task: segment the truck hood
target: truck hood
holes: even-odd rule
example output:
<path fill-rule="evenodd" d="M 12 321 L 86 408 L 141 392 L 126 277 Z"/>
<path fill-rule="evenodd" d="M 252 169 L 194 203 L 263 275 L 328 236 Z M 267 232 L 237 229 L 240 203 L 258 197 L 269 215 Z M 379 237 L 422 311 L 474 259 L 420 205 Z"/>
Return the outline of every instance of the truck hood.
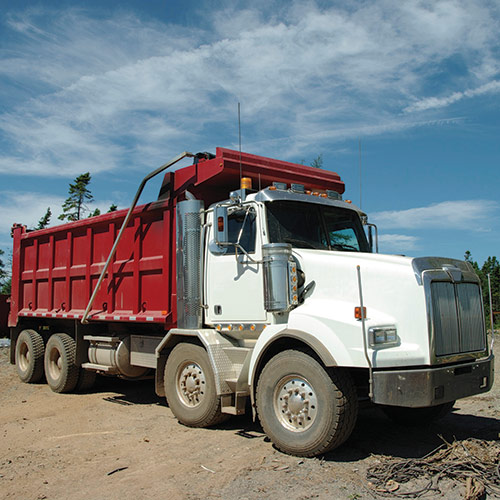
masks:
<path fill-rule="evenodd" d="M 419 284 L 413 264 L 413 258 L 401 256 L 361 253 L 321 251 L 305 249 L 294 249 L 293 254 L 300 268 L 305 274 L 305 284 L 314 283 L 302 304 L 290 313 L 288 320 L 289 328 L 300 330 L 316 322 L 322 323 L 315 326 L 316 330 L 323 327 L 338 339 L 338 346 L 345 345 L 344 358 L 339 363 L 351 363 L 358 366 L 363 362 L 362 335 L 362 322 L 354 317 L 354 308 L 360 306 L 360 290 L 358 280 L 358 265 L 360 272 L 363 303 L 367 311 L 366 324 L 367 331 L 372 326 L 396 326 L 400 340 L 399 345 L 371 351 L 373 365 L 378 367 L 429 363 L 429 341 L 426 305 L 423 287 Z"/>

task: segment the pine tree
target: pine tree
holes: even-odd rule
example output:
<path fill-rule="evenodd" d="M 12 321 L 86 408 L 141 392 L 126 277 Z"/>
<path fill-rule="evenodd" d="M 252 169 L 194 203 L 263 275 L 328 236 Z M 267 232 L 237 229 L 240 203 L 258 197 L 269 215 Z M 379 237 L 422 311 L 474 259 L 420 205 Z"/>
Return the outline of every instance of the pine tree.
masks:
<path fill-rule="evenodd" d="M 96 208 L 93 212 L 89 213 L 89 216 L 87 217 L 93 217 L 97 216 L 101 214 L 101 212 L 99 208 Z"/>
<path fill-rule="evenodd" d="M 323 156 L 324 155 L 320 154 L 315 158 L 314 158 L 310 165 L 311 167 L 318 168 L 322 168 L 323 166 Z"/>
<path fill-rule="evenodd" d="M 52 213 L 50 207 L 48 207 L 46 212 L 44 216 L 40 219 L 36 228 L 35 229 L 37 230 L 46 228 L 50 222 L 50 217 L 51 219 Z"/>
<path fill-rule="evenodd" d="M 69 196 L 65 201 L 63 205 L 63 213 L 59 217 L 60 220 L 76 221 L 81 219 L 83 216 L 85 211 L 89 211 L 89 210 L 85 203 L 89 203 L 93 202 L 93 196 L 88 188 L 92 176 L 88 173 L 82 174 L 75 179 L 74 183 L 69 185 Z"/>
<path fill-rule="evenodd" d="M 113 203 L 109 208 L 108 213 L 116 211 L 118 207 L 117 206 L 117 205 Z"/>

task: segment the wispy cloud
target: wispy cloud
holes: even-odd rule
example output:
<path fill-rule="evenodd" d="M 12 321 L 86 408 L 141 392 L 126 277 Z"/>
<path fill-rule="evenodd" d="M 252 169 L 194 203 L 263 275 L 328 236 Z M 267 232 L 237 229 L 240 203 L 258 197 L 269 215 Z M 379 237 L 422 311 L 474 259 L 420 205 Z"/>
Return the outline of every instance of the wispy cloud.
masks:
<path fill-rule="evenodd" d="M 62 212 L 63 197 L 48 195 L 38 192 L 0 191 L 0 213 L 3 215 L 0 219 L 0 235 L 9 233 L 13 223 L 19 223 L 25 225 L 29 228 L 35 228 L 41 218 L 46 212 L 47 208 L 50 207 L 52 215 L 50 220 L 49 227 L 64 223 L 57 218 Z M 89 207 L 92 211 L 99 207 L 102 213 L 106 212 L 113 202 L 108 200 L 101 200 L 97 203 L 94 203 Z M 0 247 L 5 244 L 0 241 Z"/>
<path fill-rule="evenodd" d="M 440 229 L 472 231 L 487 231 L 491 226 L 491 221 L 497 217 L 500 206 L 498 202 L 490 200 L 465 200 L 463 201 L 447 201 L 423 207 L 413 208 L 404 210 L 386 211 L 371 214 L 371 218 L 382 230 L 393 229 Z"/>
<path fill-rule="evenodd" d="M 415 236 L 396 234 L 380 234 L 379 239 L 380 251 L 383 253 L 403 253 L 417 250 L 419 247 L 418 242 L 419 238 Z"/>
<path fill-rule="evenodd" d="M 500 92 L 500 81 L 495 80 L 482 85 L 475 89 L 466 90 L 462 92 L 455 92 L 448 96 L 442 97 L 427 97 L 417 101 L 404 109 L 407 112 L 424 111 L 426 110 L 440 108 L 448 106 L 463 99 L 470 98 L 489 93 L 496 93 Z"/>
<path fill-rule="evenodd" d="M 498 5 L 493 2 L 450 0 L 431 2 L 382 0 L 375 3 L 361 3 L 354 9 L 337 5 L 321 9 L 314 1 L 281 4 L 276 13 L 265 15 L 257 8 L 217 10 L 197 30 L 143 20 L 123 12 L 107 18 L 94 18 L 79 10 L 57 12 L 40 9 L 9 17 L 1 28 L 9 32 L 0 60 L 0 95 L 9 96 L 9 103 L 0 117 L 0 172 L 48 176 L 61 175 L 72 176 L 88 170 L 92 173 L 114 169 L 155 165 L 188 146 L 206 150 L 216 144 L 231 146 L 237 143 L 236 102 L 243 103 L 243 145 L 252 145 L 252 152 L 287 157 L 304 155 L 325 143 L 341 139 L 398 131 L 423 124 L 408 111 L 436 110 L 464 98 L 498 90 Z M 448 59 L 458 54 L 464 69 L 450 97 L 429 97 L 424 90 L 436 71 L 445 70 Z M 450 117 L 426 115 L 426 124 Z"/>
<path fill-rule="evenodd" d="M 35 227 L 40 219 L 45 213 L 49 206 L 52 212 L 52 222 L 57 221 L 57 216 L 62 212 L 60 208 L 64 200 L 63 198 L 32 192 L 11 192 L 2 191 L 0 194 L 0 212 L 2 216 L 0 219 L 0 233 L 9 233 L 13 223 L 18 223 L 23 224 L 31 228 Z"/>

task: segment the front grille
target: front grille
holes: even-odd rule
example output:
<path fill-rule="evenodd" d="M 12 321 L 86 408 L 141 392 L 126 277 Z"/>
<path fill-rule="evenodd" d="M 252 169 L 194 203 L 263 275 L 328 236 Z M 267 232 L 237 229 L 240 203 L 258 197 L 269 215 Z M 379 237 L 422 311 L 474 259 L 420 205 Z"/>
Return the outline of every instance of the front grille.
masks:
<path fill-rule="evenodd" d="M 444 356 L 485 350 L 486 337 L 483 320 L 481 294 L 479 286 L 473 283 L 463 283 L 441 282 L 431 282 L 432 321 L 435 341 L 435 356 Z"/>

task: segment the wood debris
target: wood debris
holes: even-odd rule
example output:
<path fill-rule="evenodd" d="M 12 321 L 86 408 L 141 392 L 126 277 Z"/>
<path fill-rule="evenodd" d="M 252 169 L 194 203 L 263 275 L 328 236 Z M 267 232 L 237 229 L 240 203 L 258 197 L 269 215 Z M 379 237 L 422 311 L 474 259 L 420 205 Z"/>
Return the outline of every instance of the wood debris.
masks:
<path fill-rule="evenodd" d="M 406 498 L 417 498 L 431 492 L 441 494 L 440 483 L 445 480 L 463 483 L 465 489 L 463 497 L 467 500 L 477 500 L 483 498 L 485 494 L 500 495 L 500 443 L 496 441 L 488 441 L 476 439 L 456 440 L 452 443 L 448 443 L 441 437 L 443 444 L 422 458 L 413 459 L 395 459 L 391 457 L 377 456 L 379 463 L 369 468 L 367 472 L 367 479 L 372 487 L 377 493 L 387 496 Z M 414 491 L 408 491 L 409 482 L 423 480 L 427 481 L 426 486 Z"/>

